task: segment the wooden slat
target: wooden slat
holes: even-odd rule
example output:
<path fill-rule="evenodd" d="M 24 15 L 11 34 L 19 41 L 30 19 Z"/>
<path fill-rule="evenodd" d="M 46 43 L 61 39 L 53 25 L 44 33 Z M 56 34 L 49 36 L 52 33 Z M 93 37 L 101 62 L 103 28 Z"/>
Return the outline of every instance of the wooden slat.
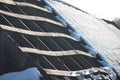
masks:
<path fill-rule="evenodd" d="M 15 2 L 16 5 L 21 6 L 31 7 L 37 9 L 47 12 L 49 12 L 49 11 L 42 7 L 28 3 L 24 2 Z"/>
<path fill-rule="evenodd" d="M 67 76 L 74 77 L 80 76 L 84 75 L 83 76 L 91 74 L 89 73 L 95 73 L 99 72 L 107 74 L 107 72 L 102 69 L 98 68 L 91 68 L 89 69 L 82 70 L 76 71 L 67 71 L 59 70 L 47 69 L 43 69 L 48 75 L 52 75 L 63 76 Z M 91 72 L 91 71 L 92 71 L 93 72 Z"/>
<path fill-rule="evenodd" d="M 6 0 L 1 0 L 0 2 L 7 4 L 16 5 L 21 6 L 30 7 L 40 10 L 47 12 L 50 12 L 44 8 L 30 3 L 22 2 L 17 2 L 10 0 L 4 1 Z"/>
<path fill-rule="evenodd" d="M 36 16 L 25 15 L 13 13 L 1 10 L 0 9 L 0 13 L 3 14 L 14 17 L 22 19 L 30 20 L 39 21 L 44 21 L 54 24 L 61 26 L 62 26 L 62 24 L 57 22 L 58 21 L 56 21 L 42 17 L 38 16 L 40 17 Z"/>
<path fill-rule="evenodd" d="M 68 35 L 61 33 L 47 32 L 42 32 L 34 31 L 26 30 L 18 28 L 17 28 L 10 26 L 0 24 L 0 27 L 1 29 L 11 31 L 23 34 L 35 36 L 45 36 L 58 37 L 65 37 L 76 41 L 76 39 Z"/>
<path fill-rule="evenodd" d="M 94 57 L 93 56 L 89 54 L 79 50 L 74 50 L 60 51 L 48 51 L 36 49 L 32 48 L 22 47 L 19 46 L 20 50 L 24 52 L 32 53 L 44 55 L 51 56 L 66 56 L 75 55 L 79 54 L 77 55 L 82 55 L 90 57 Z M 76 52 L 77 52 L 77 53 L 76 54 Z"/>

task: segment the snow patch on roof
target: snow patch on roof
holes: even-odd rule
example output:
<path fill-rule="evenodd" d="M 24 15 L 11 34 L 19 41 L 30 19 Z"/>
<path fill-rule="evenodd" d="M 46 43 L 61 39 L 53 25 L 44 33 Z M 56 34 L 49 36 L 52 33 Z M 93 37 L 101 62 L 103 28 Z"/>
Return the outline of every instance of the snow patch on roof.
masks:
<path fill-rule="evenodd" d="M 17 72 L 13 72 L 4 74 L 0 76 L 0 80 L 40 80 L 39 76 L 40 77 L 42 77 L 42 76 L 38 70 L 37 68 L 33 67 L 34 68 L 29 68 L 23 71 Z"/>

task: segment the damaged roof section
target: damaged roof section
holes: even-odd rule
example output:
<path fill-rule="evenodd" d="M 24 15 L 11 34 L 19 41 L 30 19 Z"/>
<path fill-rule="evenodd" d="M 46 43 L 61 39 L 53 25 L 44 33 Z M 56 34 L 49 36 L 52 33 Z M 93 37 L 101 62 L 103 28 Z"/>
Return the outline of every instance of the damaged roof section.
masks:
<path fill-rule="evenodd" d="M 12 3 L 7 2 L 7 3 L 3 0 L 0 3 L 0 49 L 0 58 L 2 66 L 1 68 L 0 66 L 0 73 L 3 74 L 9 72 L 15 71 L 19 71 L 30 67 L 37 67 L 45 79 L 50 80 L 56 80 L 60 79 L 64 80 L 68 80 L 93 79 L 100 79 L 105 80 L 110 79 L 112 80 L 113 76 L 114 75 L 110 73 L 106 70 L 110 70 L 107 68 L 108 69 L 101 68 L 99 68 L 104 66 L 97 61 L 96 57 L 95 57 L 88 53 L 88 50 L 83 46 L 82 42 L 78 41 L 76 38 L 72 37 L 70 31 L 72 29 L 66 27 L 56 19 L 56 15 L 55 14 L 50 12 L 46 9 L 43 7 L 47 5 L 41 0 L 42 1 L 28 0 L 16 0 L 12 1 Z M 67 75 L 65 75 L 61 74 L 63 73 Z M 9 66 L 11 67 L 6 67 Z"/>

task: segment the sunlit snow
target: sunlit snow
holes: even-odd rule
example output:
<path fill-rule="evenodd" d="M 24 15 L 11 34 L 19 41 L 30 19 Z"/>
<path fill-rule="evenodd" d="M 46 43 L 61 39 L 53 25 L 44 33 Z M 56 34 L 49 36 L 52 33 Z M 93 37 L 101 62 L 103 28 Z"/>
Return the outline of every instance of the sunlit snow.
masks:
<path fill-rule="evenodd" d="M 90 14 L 95 16 L 99 18 L 101 18 L 112 21 L 113 20 L 115 19 L 113 18 L 120 18 L 120 9 L 119 11 L 120 5 L 119 4 L 120 0 L 61 0 L 64 1 L 74 6 L 79 8 L 84 11 L 90 13 Z"/>

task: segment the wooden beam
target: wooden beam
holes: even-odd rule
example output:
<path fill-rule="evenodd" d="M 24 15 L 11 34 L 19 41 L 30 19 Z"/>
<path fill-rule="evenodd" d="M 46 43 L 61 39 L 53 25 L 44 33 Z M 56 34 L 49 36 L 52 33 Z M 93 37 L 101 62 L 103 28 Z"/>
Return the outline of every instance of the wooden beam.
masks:
<path fill-rule="evenodd" d="M 0 27 L 1 29 L 11 31 L 23 34 L 34 36 L 43 36 L 56 37 L 65 37 L 71 39 L 75 41 L 78 41 L 76 39 L 68 35 L 62 33 L 48 32 L 44 32 L 32 31 L 19 28 L 17 28 L 10 26 L 0 24 Z"/>
<path fill-rule="evenodd" d="M 60 51 L 48 51 L 36 49 L 32 48 L 22 47 L 19 46 L 19 48 L 22 52 L 33 53 L 42 55 L 53 56 L 64 56 L 77 55 L 77 54 L 80 55 L 88 56 L 89 57 L 94 57 L 88 53 L 83 52 L 83 51 L 78 50 L 74 50 Z"/>
<path fill-rule="evenodd" d="M 38 18 L 38 16 L 26 15 L 13 13 L 1 10 L 0 9 L 0 13 L 6 15 L 13 17 L 19 18 L 22 19 L 30 20 L 39 21 L 43 21 L 51 23 L 57 25 L 62 26 L 62 24 L 58 22 L 47 18 L 41 17 L 39 16 Z"/>
<path fill-rule="evenodd" d="M 65 71 L 61 70 L 47 69 L 42 69 L 49 75 L 53 75 L 60 76 L 64 76 L 75 77 L 89 75 L 90 74 L 99 72 L 107 74 L 107 72 L 102 69 L 98 68 L 90 68 L 88 69 L 81 70 L 75 71 Z"/>

